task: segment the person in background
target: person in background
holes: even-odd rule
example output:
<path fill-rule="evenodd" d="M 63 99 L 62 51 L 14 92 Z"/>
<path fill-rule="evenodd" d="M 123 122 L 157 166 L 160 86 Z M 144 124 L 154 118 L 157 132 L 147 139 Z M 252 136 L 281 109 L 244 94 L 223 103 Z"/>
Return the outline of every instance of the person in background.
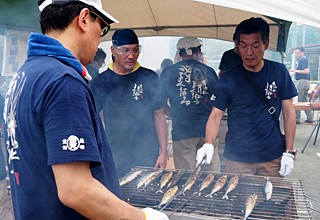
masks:
<path fill-rule="evenodd" d="M 224 52 L 221 59 L 219 66 L 219 71 L 218 78 L 220 78 L 224 72 L 225 72 L 231 68 L 243 62 L 242 61 L 240 54 L 239 56 L 239 46 L 235 40 L 235 35 L 233 35 L 234 48 L 231 49 Z"/>
<path fill-rule="evenodd" d="M 199 57 L 199 61 L 207 65 L 208 65 L 208 59 L 205 53 L 202 52 Z"/>
<path fill-rule="evenodd" d="M 85 66 L 85 67 L 89 73 L 92 78 L 92 79 L 89 83 L 90 85 L 90 83 L 95 77 L 99 75 L 99 70 L 105 63 L 106 53 L 100 48 L 99 47 L 96 53 L 92 62 L 92 63 L 89 64 Z"/>
<path fill-rule="evenodd" d="M 123 201 L 114 163 L 102 125 L 99 115 L 94 105 L 93 96 L 87 83 L 88 75 L 83 65 L 91 63 L 99 45 L 101 36 L 105 35 L 116 20 L 102 9 L 101 0 L 67 0 L 61 1 L 39 0 L 40 18 L 41 29 L 43 34 L 31 33 L 28 42 L 27 59 L 12 80 L 5 98 L 4 116 L 9 165 L 10 180 L 15 219 L 20 220 L 30 219 L 35 220 L 73 220 L 96 219 L 169 220 L 165 214 L 150 208 L 140 209 L 134 207 Z"/>
<path fill-rule="evenodd" d="M 7 186 L 8 186 L 6 178 L 7 177 L 6 170 L 6 164 L 5 157 L 3 151 L 2 141 L 1 139 L 0 146 L 0 219 L 7 220 L 12 220 L 15 218 L 13 217 L 12 202 L 11 195 L 8 195 L 7 190 Z M 4 99 L 2 95 L 0 95 L 0 134 L 2 138 L 3 136 L 3 130 L 4 122 L 3 115 L 4 103 Z"/>
<path fill-rule="evenodd" d="M 168 67 L 172 65 L 173 63 L 173 61 L 172 60 L 168 58 L 164 58 L 161 63 L 160 68 L 156 70 L 155 71 L 159 77 L 160 77 L 163 70 Z"/>
<path fill-rule="evenodd" d="M 283 64 L 263 59 L 264 53 L 267 49 L 269 45 L 269 34 L 270 30 L 267 22 L 260 18 L 251 18 L 241 22 L 237 27 L 235 33 L 235 40 L 239 47 L 239 53 L 243 62 L 232 68 L 222 75 L 215 88 L 212 103 L 212 110 L 206 126 L 206 143 L 213 143 L 218 133 L 221 119 L 225 110 L 227 109 L 228 117 L 228 131 L 226 137 L 224 154 L 225 162 L 225 173 L 231 173 L 268 176 L 277 177 L 289 175 L 293 170 L 293 162 L 294 154 L 293 146 L 296 126 L 295 121 L 295 112 L 292 99 L 297 95 L 296 89 L 286 68 Z M 285 145 L 279 129 L 266 107 L 250 85 L 255 83 L 259 91 L 274 108 L 277 119 L 282 111 L 283 115 L 285 136 Z"/>
<path fill-rule="evenodd" d="M 308 63 L 308 61 L 305 55 L 305 51 L 304 47 L 299 47 L 295 49 L 295 54 L 297 61 L 297 66 L 295 70 L 291 68 L 290 72 L 295 73 L 296 85 L 296 87 L 298 91 L 298 102 L 308 102 L 308 92 L 310 88 L 310 71 Z M 307 119 L 304 121 L 308 123 L 313 123 L 313 118 L 312 114 L 310 110 L 305 110 L 305 115 L 306 113 Z M 296 124 L 300 124 L 301 112 L 299 109 L 297 112 L 296 110 Z"/>
<path fill-rule="evenodd" d="M 177 51 L 175 60 L 182 60 L 165 69 L 161 75 L 160 79 L 165 97 L 169 101 L 171 109 L 172 125 L 173 155 L 175 169 L 184 169 L 193 170 L 196 168 L 196 164 L 201 162 L 204 155 L 208 155 L 206 162 L 208 165 L 204 169 L 209 170 L 220 171 L 219 157 L 216 142 L 215 147 L 210 144 L 201 149 L 205 141 L 205 126 L 211 110 L 209 103 L 215 85 L 217 80 L 217 76 L 214 70 L 210 67 L 200 62 L 199 57 L 201 53 L 201 41 L 193 37 L 186 37 L 179 39 L 177 45 Z M 211 161 L 214 153 L 214 159 Z M 197 152 L 198 149 L 201 151 Z"/>
<path fill-rule="evenodd" d="M 113 61 L 108 67 L 108 69 L 100 74 L 92 83 L 91 87 L 94 95 L 98 111 L 103 111 L 103 116 L 105 124 L 105 129 L 113 156 L 114 156 L 117 170 L 121 177 L 128 172 L 135 166 L 142 166 L 158 168 L 165 168 L 167 163 L 168 156 L 167 143 L 167 133 L 166 120 L 164 114 L 164 109 L 165 101 L 159 88 L 159 78 L 155 72 L 140 65 L 138 59 L 141 49 L 138 38 L 134 31 L 130 29 L 122 29 L 115 31 L 112 37 L 112 44 L 111 49 Z"/>
<path fill-rule="evenodd" d="M 168 144 L 172 145 L 172 126 L 172 122 L 170 114 L 170 108 L 168 104 L 170 103 L 167 103 L 164 108 L 164 112 L 166 120 L 167 126 L 167 134 Z M 164 58 L 161 63 L 160 68 L 156 70 L 155 71 L 159 77 L 160 77 L 164 69 L 172 65 L 173 63 L 173 61 L 172 60 L 168 58 Z M 169 146 L 168 147 L 169 149 Z"/>
<path fill-rule="evenodd" d="M 231 49 L 224 52 L 221 59 L 219 66 L 219 69 L 218 78 L 221 78 L 222 74 L 226 72 L 226 71 L 239 64 L 243 62 L 242 61 L 240 54 L 239 56 L 239 46 L 235 40 L 235 35 L 233 35 L 234 48 Z M 221 144 L 219 147 L 222 152 L 224 150 L 225 136 L 228 128 L 225 126 L 227 121 L 228 117 L 227 111 L 225 111 L 222 119 L 222 123 L 220 127 L 221 128 L 219 132 L 219 141 Z"/>
<path fill-rule="evenodd" d="M 310 104 L 311 108 L 315 110 L 319 110 L 320 108 L 320 83 L 318 83 L 315 88 L 312 92 L 311 95 Z"/>

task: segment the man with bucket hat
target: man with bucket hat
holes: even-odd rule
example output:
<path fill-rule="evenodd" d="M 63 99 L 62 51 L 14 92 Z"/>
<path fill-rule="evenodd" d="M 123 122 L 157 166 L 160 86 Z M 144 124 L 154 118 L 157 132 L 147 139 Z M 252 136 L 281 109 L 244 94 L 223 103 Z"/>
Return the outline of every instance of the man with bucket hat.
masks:
<path fill-rule="evenodd" d="M 121 194 L 117 175 L 112 157 L 99 115 L 95 109 L 93 96 L 87 84 L 87 80 L 91 79 L 84 66 L 92 61 L 100 41 L 100 37 L 106 34 L 110 28 L 110 24 L 118 21 L 102 9 L 101 0 L 38 0 L 40 12 L 40 23 L 43 34 L 31 33 L 28 43 L 27 60 L 13 78 L 6 96 L 4 114 L 6 130 L 6 141 L 8 153 L 8 160 L 15 220 L 34 220 L 123 219 L 145 219 L 164 220 L 169 219 L 164 214 L 149 208 L 142 210 L 133 207 L 121 200 Z"/>
<path fill-rule="evenodd" d="M 185 37 L 180 39 L 177 44 L 177 50 L 175 58 L 175 64 L 165 69 L 160 78 L 165 97 L 169 101 L 171 109 L 172 125 L 173 154 L 174 164 L 176 169 L 185 169 L 194 170 L 197 163 L 203 162 L 206 163 L 205 169 L 208 170 L 220 171 L 220 165 L 216 141 L 215 146 L 207 144 L 203 146 L 205 142 L 205 129 L 206 123 L 211 111 L 209 103 L 214 88 L 217 80 L 217 73 L 210 67 L 198 61 L 201 54 L 201 42 L 198 38 L 192 37 Z M 205 155 L 205 161 L 203 159 Z"/>
<path fill-rule="evenodd" d="M 95 99 L 98 111 L 103 111 L 106 132 L 112 153 L 114 157 L 117 170 L 120 176 L 124 175 L 132 168 L 136 166 L 144 166 L 158 168 L 165 168 L 168 159 L 167 142 L 167 131 L 164 110 L 165 101 L 159 88 L 159 79 L 156 73 L 149 69 L 142 67 L 137 60 L 139 56 L 141 49 L 138 38 L 134 31 L 130 29 L 120 29 L 115 32 L 112 37 L 112 44 L 111 49 L 113 61 L 105 72 L 103 72 L 93 81 L 91 86 Z"/>

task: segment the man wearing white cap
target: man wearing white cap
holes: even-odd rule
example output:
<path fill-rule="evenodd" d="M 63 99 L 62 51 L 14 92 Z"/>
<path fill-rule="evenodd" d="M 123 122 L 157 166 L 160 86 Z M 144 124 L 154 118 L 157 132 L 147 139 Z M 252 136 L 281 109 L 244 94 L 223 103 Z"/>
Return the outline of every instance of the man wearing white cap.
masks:
<path fill-rule="evenodd" d="M 40 12 L 40 23 L 43 34 L 31 33 L 28 44 L 27 60 L 13 78 L 6 95 L 4 115 L 6 130 L 9 167 L 14 212 L 16 220 L 44 220 L 115 219 L 168 220 L 167 215 L 149 208 L 142 210 L 133 207 L 121 200 L 121 193 L 112 157 L 99 115 L 96 111 L 92 93 L 86 82 L 91 78 L 83 65 L 89 64 L 93 59 L 100 41 L 100 37 L 106 34 L 110 28 L 110 24 L 117 21 L 103 9 L 100 0 L 38 0 Z"/>
<path fill-rule="evenodd" d="M 220 167 L 216 142 L 214 147 L 210 144 L 203 145 L 205 142 L 205 129 L 206 123 L 211 111 L 211 107 L 209 104 L 210 99 L 217 80 L 217 75 L 212 68 L 198 61 L 201 54 L 201 41 L 193 37 L 184 37 L 179 40 L 177 44 L 177 52 L 175 58 L 175 64 L 165 69 L 160 77 L 165 96 L 169 101 L 171 107 L 173 151 L 174 164 L 176 169 L 185 169 L 194 170 L 196 166 L 196 159 L 198 163 L 202 162 L 208 164 L 204 169 L 219 171 Z M 212 162 L 213 155 L 214 158 Z"/>

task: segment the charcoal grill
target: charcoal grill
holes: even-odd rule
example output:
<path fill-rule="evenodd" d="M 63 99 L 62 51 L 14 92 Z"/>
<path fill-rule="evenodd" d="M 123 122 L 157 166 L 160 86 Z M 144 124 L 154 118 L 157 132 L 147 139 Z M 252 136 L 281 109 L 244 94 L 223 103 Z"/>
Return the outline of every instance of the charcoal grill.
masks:
<path fill-rule="evenodd" d="M 228 182 L 234 174 L 220 173 L 215 173 L 215 178 L 213 183 L 207 188 L 202 191 L 200 196 L 196 195 L 184 205 L 182 204 L 191 197 L 198 191 L 201 183 L 210 172 L 208 171 L 203 171 L 192 188 L 183 195 L 179 195 L 162 211 L 171 216 L 169 220 L 178 220 L 182 219 L 186 220 L 209 219 L 242 219 L 244 215 L 242 211 L 247 197 L 255 192 L 259 196 L 255 207 L 252 213 L 247 219 L 257 219 L 261 220 L 266 219 L 283 219 L 287 220 L 300 219 L 312 219 L 311 214 L 311 209 L 310 204 L 307 199 L 301 181 L 296 179 L 280 178 L 269 178 L 273 185 L 273 192 L 271 200 L 265 201 L 263 193 L 265 180 L 265 177 L 259 176 L 239 175 L 239 182 L 236 188 L 228 194 L 229 200 L 221 199 L 225 193 L 227 185 L 214 195 L 213 198 L 206 197 L 211 191 L 215 182 L 217 181 L 219 177 L 225 174 L 228 176 Z M 133 206 L 141 208 L 148 207 L 157 208 L 164 194 L 155 192 L 159 189 L 159 181 L 160 177 L 154 181 L 144 189 L 137 189 L 137 182 L 141 176 L 153 171 L 153 168 L 143 167 L 134 167 L 127 175 L 137 170 L 143 170 L 143 172 L 134 180 L 122 186 L 121 188 L 124 200 Z M 165 169 L 163 173 L 169 171 L 177 172 L 182 171 L 185 172 L 177 184 L 180 192 L 187 180 L 192 173 L 191 171 Z"/>

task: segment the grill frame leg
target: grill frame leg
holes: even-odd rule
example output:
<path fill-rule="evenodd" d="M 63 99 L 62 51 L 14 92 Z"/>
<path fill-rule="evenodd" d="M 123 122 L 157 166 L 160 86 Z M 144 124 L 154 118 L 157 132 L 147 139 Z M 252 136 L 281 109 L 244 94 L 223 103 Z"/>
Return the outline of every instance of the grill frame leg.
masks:
<path fill-rule="evenodd" d="M 314 140 L 313 145 L 317 144 L 316 143 L 316 141 L 318 136 L 320 123 L 320 119 L 319 118 L 316 122 L 316 124 L 313 129 L 303 149 L 301 152 L 302 153 L 304 153 L 305 150 L 315 130 L 317 129 L 316 135 Z"/>

